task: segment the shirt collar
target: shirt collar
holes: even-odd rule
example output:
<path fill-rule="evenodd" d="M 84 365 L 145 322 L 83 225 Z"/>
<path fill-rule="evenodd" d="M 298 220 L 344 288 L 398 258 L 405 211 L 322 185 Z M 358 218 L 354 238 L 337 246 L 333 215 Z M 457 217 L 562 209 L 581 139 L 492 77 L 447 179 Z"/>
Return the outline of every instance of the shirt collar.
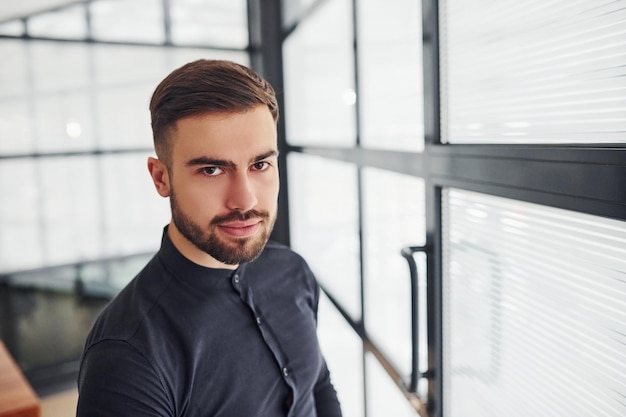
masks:
<path fill-rule="evenodd" d="M 200 285 L 207 285 L 213 287 L 223 287 L 230 286 L 230 278 L 239 268 L 234 270 L 215 268 L 210 268 L 194 263 L 183 255 L 175 246 L 169 237 L 167 231 L 169 226 L 165 226 L 162 237 L 161 247 L 158 253 L 158 257 L 168 271 L 177 278 L 186 281 L 192 280 Z"/>

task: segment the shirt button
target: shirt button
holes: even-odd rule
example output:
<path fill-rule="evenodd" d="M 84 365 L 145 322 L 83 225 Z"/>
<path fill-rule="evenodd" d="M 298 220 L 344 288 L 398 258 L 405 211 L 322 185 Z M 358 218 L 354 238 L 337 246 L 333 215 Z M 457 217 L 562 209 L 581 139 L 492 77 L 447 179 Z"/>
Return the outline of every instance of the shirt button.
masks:
<path fill-rule="evenodd" d="M 233 278 L 234 285 L 235 284 L 239 284 L 240 282 L 240 278 L 238 274 L 235 274 Z"/>
<path fill-rule="evenodd" d="M 285 366 L 282 370 L 282 372 L 285 378 L 286 377 L 289 375 L 288 369 Z"/>
<path fill-rule="evenodd" d="M 256 318 L 256 321 L 259 326 L 261 323 L 261 319 L 258 315 Z"/>

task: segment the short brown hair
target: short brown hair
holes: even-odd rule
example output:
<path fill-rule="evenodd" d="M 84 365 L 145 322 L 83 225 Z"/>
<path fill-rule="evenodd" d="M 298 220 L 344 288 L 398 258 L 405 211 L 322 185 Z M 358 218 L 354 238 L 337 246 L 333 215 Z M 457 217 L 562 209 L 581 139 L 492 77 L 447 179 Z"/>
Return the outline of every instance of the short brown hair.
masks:
<path fill-rule="evenodd" d="M 170 73 L 155 89 L 150 102 L 151 120 L 155 150 L 159 158 L 163 159 L 166 164 L 170 163 L 170 147 L 169 140 L 178 120 L 189 117 L 212 113 L 244 112 L 258 105 L 267 105 L 275 121 L 279 120 L 279 111 L 274 89 L 265 79 L 249 68 L 230 61 L 201 59 L 186 64 Z"/>

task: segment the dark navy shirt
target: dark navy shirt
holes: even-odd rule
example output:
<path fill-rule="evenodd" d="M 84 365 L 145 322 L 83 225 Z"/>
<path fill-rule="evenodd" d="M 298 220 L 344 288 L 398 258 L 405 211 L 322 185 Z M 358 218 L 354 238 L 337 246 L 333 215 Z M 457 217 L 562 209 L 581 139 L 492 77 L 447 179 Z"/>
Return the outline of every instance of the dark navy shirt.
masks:
<path fill-rule="evenodd" d="M 259 258 L 234 270 L 205 268 L 189 261 L 174 246 L 164 232 L 161 249 L 139 274 L 123 289 L 101 313 L 87 339 L 82 358 L 78 382 L 79 394 L 77 416 L 113 416 L 296 417 L 340 417 L 341 411 L 316 337 L 316 317 L 319 288 L 304 260 L 285 246 L 270 242 Z"/>

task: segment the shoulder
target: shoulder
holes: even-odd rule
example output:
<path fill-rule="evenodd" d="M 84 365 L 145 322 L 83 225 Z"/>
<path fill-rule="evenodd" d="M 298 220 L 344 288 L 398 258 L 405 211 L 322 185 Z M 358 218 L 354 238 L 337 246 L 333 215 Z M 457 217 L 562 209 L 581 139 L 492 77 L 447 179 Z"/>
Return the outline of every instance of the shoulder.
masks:
<path fill-rule="evenodd" d="M 163 294 L 167 294 L 167 289 L 171 282 L 169 275 L 160 264 L 159 260 L 155 257 L 122 289 L 100 313 L 93 326 L 87 339 L 86 348 L 103 340 L 110 340 L 129 341 L 137 333 L 137 329 L 144 323 L 146 317 Z"/>

